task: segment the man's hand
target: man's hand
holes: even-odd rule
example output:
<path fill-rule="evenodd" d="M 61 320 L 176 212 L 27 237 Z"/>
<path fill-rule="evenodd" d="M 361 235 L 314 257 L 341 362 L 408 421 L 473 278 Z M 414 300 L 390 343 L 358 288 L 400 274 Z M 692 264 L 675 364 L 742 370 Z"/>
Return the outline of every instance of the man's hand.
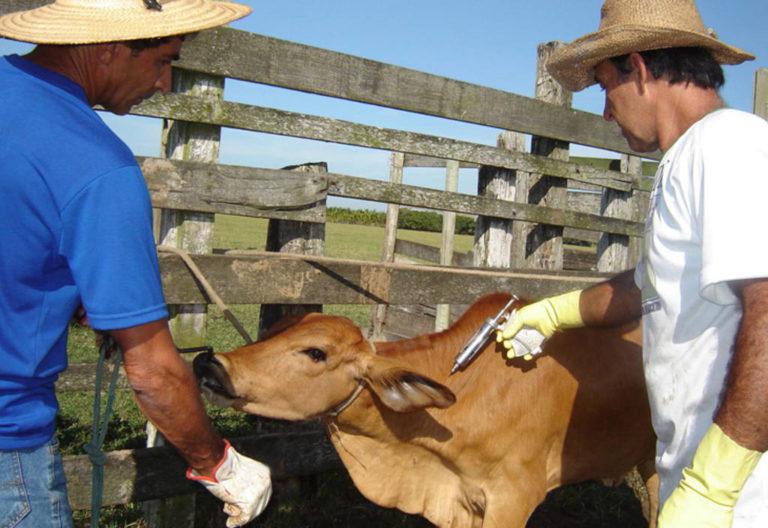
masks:
<path fill-rule="evenodd" d="M 741 490 L 763 453 L 742 447 L 727 436 L 717 424 L 713 424 L 705 435 L 695 453 L 691 466 L 683 470 L 683 479 L 663 506 L 658 521 L 658 528 L 729 528 L 732 524 L 733 510 Z"/>
<path fill-rule="evenodd" d="M 567 328 L 576 328 L 584 325 L 579 306 L 579 301 L 582 291 L 578 290 L 561 295 L 544 299 L 526 306 L 516 311 L 514 316 L 507 323 L 503 329 L 497 333 L 497 342 L 503 342 L 503 346 L 507 349 L 507 358 L 511 359 L 517 356 L 515 352 L 512 338 L 524 327 L 532 328 L 547 338 L 551 337 L 556 331 Z"/>
<path fill-rule="evenodd" d="M 199 482 L 216 497 L 225 502 L 224 511 L 229 517 L 225 525 L 229 528 L 241 526 L 252 520 L 262 512 L 270 499 L 272 490 L 269 468 L 262 463 L 239 454 L 226 440 L 226 446 L 224 456 L 215 469 L 212 476 L 206 476 L 200 475 L 190 467 L 187 471 L 187 478 Z"/>

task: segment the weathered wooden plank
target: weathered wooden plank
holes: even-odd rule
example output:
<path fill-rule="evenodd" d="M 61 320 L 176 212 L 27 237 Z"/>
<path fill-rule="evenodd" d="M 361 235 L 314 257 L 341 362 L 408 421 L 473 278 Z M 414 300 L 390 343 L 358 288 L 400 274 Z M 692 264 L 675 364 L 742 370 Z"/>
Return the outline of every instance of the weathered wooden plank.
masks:
<path fill-rule="evenodd" d="M 397 239 L 395 242 L 394 252 L 412 259 L 418 259 L 427 262 L 436 264 L 440 263 L 440 249 L 436 247 L 402 239 Z M 473 264 L 473 257 L 472 252 L 462 253 L 458 253 L 454 252 L 452 256 L 452 265 L 460 267 L 471 267 Z"/>
<path fill-rule="evenodd" d="M 172 447 L 157 447 L 145 449 L 115 451 L 108 453 L 105 467 L 103 504 L 107 506 L 165 498 L 202 491 L 202 486 L 185 479 L 186 464 Z M 341 467 L 341 461 L 323 432 L 304 432 L 288 434 L 268 434 L 231 440 L 238 451 L 261 461 L 269 466 L 275 479 L 315 474 Z M 86 455 L 64 457 L 64 468 L 67 476 L 69 500 L 72 507 L 77 510 L 90 508 L 91 479 L 91 464 Z"/>
<path fill-rule="evenodd" d="M 604 121 L 601 116 L 581 111 L 563 109 L 523 96 L 327 50 L 225 28 L 201 33 L 199 37 L 189 42 L 179 66 L 209 73 L 340 98 L 532 134 L 623 152 L 631 152 L 615 124 Z"/>
<path fill-rule="evenodd" d="M 413 259 L 418 259 L 423 261 L 437 264 L 439 261 L 439 249 L 433 246 L 405 240 L 398 239 L 396 243 L 396 252 L 400 255 Z M 594 270 L 596 265 L 596 254 L 587 250 L 566 247 L 564 250 L 564 270 L 578 270 L 585 271 Z M 453 260 L 453 265 L 461 267 L 473 267 L 473 255 L 471 251 L 466 253 L 454 253 Z"/>
<path fill-rule="evenodd" d="M 434 329 L 435 313 L 434 306 L 428 305 L 410 305 L 404 306 L 397 305 L 388 307 L 386 315 L 386 319 L 383 326 L 383 334 L 387 340 L 396 340 L 432 333 Z"/>
<path fill-rule="evenodd" d="M 597 258 L 595 252 L 584 249 L 578 249 L 575 247 L 564 247 L 563 264 L 563 269 L 567 271 L 597 271 Z"/>
<path fill-rule="evenodd" d="M 515 252 L 518 246 L 523 247 L 524 245 L 516 244 L 515 231 L 520 231 L 520 221 L 514 222 L 502 219 L 478 215 L 476 220 L 473 246 L 474 264 L 478 267 L 512 267 Z M 520 185 L 522 172 L 496 167 L 485 166 L 478 171 L 477 190 L 477 195 L 492 199 L 498 199 L 520 203 L 526 200 L 521 200 Z M 504 131 L 497 138 L 497 146 L 511 151 L 520 152 L 526 151 L 527 138 L 524 134 L 508 131 Z"/>
<path fill-rule="evenodd" d="M 440 251 L 440 264 L 446 266 L 452 264 L 453 259 L 455 236 L 456 216 L 456 212 L 442 212 L 442 237 Z M 458 188 L 459 164 L 457 161 L 452 160 L 447 164 L 446 171 L 445 188 L 447 192 L 457 193 Z M 447 328 L 450 322 L 450 305 L 446 304 L 439 304 L 436 306 L 435 331 L 441 331 Z"/>
<path fill-rule="evenodd" d="M 496 291 L 512 291 L 524 297 L 537 298 L 591 285 L 603 279 L 599 274 L 537 274 L 503 271 L 376 263 L 376 262 L 341 260 L 317 257 L 297 257 L 279 254 L 252 254 L 247 256 L 192 256 L 195 262 L 226 304 L 251 304 L 266 303 L 299 304 L 311 303 L 324 304 L 432 304 L 438 302 L 454 304 L 469 304 L 484 294 Z M 160 254 L 160 265 L 167 302 L 178 304 L 208 302 L 197 283 L 179 257 L 171 254 Z"/>
<path fill-rule="evenodd" d="M 404 159 L 404 167 L 413 168 L 445 168 L 450 160 L 431 157 L 423 155 L 407 154 Z M 459 167 L 462 168 L 480 168 L 479 164 L 467 162 L 460 162 Z"/>
<path fill-rule="evenodd" d="M 563 217 L 567 219 L 563 225 L 635 236 L 642 236 L 642 226 L 636 223 L 602 219 L 598 216 L 543 208 L 501 201 L 495 206 L 488 206 L 495 201 L 456 193 L 445 193 L 424 188 L 383 182 L 330 173 L 303 175 L 287 171 L 218 165 L 200 164 L 151 158 L 139 158 L 156 203 L 175 201 L 210 211 L 259 216 L 298 218 L 290 213 L 264 212 L 268 206 L 286 209 L 311 203 L 325 194 L 465 213 L 551 223 L 557 225 Z M 315 203 L 315 208 L 302 211 L 309 217 L 323 221 L 321 204 Z M 184 189 L 201 195 L 187 197 Z M 261 189 L 267 189 L 266 197 L 258 193 Z M 241 197 L 235 193 L 242 188 Z"/>
<path fill-rule="evenodd" d="M 286 219 L 311 222 L 325 222 L 325 209 L 320 203 L 326 198 L 327 180 L 323 175 L 205 163 L 189 162 L 156 158 L 137 158 L 146 181 L 155 207 L 266 218 Z"/>
<path fill-rule="evenodd" d="M 395 251 L 398 221 L 399 215 L 399 205 L 390 203 L 387 206 L 384 238 L 382 250 L 382 262 L 393 262 L 395 257 Z M 383 325 L 387 317 L 387 313 L 388 307 L 383 304 L 377 304 L 372 308 L 371 313 L 370 334 L 372 339 L 380 339 L 383 334 Z M 392 152 L 390 160 L 390 183 L 395 184 L 402 184 L 404 164 L 404 154 L 399 152 Z"/>
<path fill-rule="evenodd" d="M 755 78 L 754 103 L 754 113 L 768 120 L 768 68 L 762 68 L 757 70 Z"/>
<path fill-rule="evenodd" d="M 214 164 L 218 161 L 220 145 L 221 126 L 173 119 L 164 119 L 161 141 L 161 149 L 165 158 Z M 211 254 L 213 248 L 215 215 L 210 213 L 168 208 L 163 208 L 160 212 L 157 240 L 163 245 L 175 247 L 194 254 Z M 169 305 L 169 325 L 174 341 L 179 346 L 186 347 L 203 346 L 206 342 L 207 322 L 207 304 L 196 306 L 189 305 L 177 306 Z M 214 105 L 223 100 L 225 77 L 173 69 L 172 82 L 172 92 L 202 100 Z M 154 434 L 149 434 L 150 441 L 154 438 Z M 155 428 L 150 423 L 148 428 Z"/>
<path fill-rule="evenodd" d="M 133 114 L 156 117 L 170 117 L 174 119 L 269 133 L 407 153 L 416 154 L 519 170 L 571 179 L 586 183 L 627 191 L 633 186 L 644 186 L 648 184 L 643 178 L 635 181 L 616 171 L 601 170 L 590 166 L 505 150 L 490 146 L 429 135 L 370 126 L 346 121 L 289 112 L 239 103 L 210 101 L 195 97 L 171 93 L 163 95 L 159 94 L 133 108 Z"/>
<path fill-rule="evenodd" d="M 635 248 L 631 248 L 631 239 L 627 236 L 603 233 L 600 237 L 597 247 L 597 268 L 601 271 L 619 272 L 633 267 L 639 257 L 640 245 L 635 243 Z M 642 207 L 641 196 L 632 192 L 624 192 L 605 189 L 602 194 L 601 205 L 601 214 L 638 221 L 644 218 L 647 211 L 639 209 Z M 642 159 L 634 156 L 623 155 L 621 166 L 624 171 L 631 174 L 640 174 L 642 170 Z"/>
<path fill-rule="evenodd" d="M 314 255 L 323 255 L 325 247 L 325 237 L 326 227 L 324 223 L 301 222 L 278 220 L 270 220 L 268 224 L 266 244 L 266 250 L 284 253 Z M 302 314 L 312 312 L 321 312 L 323 306 L 319 304 L 281 305 L 261 304 L 259 314 L 259 336 L 263 335 L 276 323 L 285 316 Z M 304 174 L 327 174 L 327 165 L 324 161 L 287 167 L 283 169 Z M 319 205 L 325 209 L 325 199 Z"/>
<path fill-rule="evenodd" d="M 433 332 L 437 313 L 434 305 L 421 305 L 393 306 L 389 307 L 384 328 L 384 334 L 388 340 L 394 340 L 413 337 Z M 448 316 L 451 323 L 455 322 L 466 310 L 470 305 L 451 305 Z"/>
<path fill-rule="evenodd" d="M 18 11 L 40 7 L 53 2 L 53 0 L 2 0 L 0 3 L 0 15 L 11 13 Z"/>
<path fill-rule="evenodd" d="M 400 185 L 331 173 L 328 175 L 329 181 L 328 193 L 334 195 L 439 210 L 448 210 L 471 215 L 481 215 L 514 220 L 520 220 L 635 236 L 642 236 L 644 227 L 641 223 L 566 210 L 556 209 L 456 193 L 451 193 L 420 187 Z"/>
<path fill-rule="evenodd" d="M 599 115 L 562 108 L 519 95 L 340 53 L 227 28 L 202 32 L 186 44 L 179 67 L 191 70 L 388 107 L 543 136 L 620 152 L 632 153 L 614 123 L 606 123 Z M 44 4 L 39 0 L 8 0 L 0 4 L 0 14 Z M 659 152 L 644 157 L 660 158 Z"/>
<path fill-rule="evenodd" d="M 525 240 L 525 267 L 533 269 L 563 269 L 563 226 L 542 223 L 537 225 L 524 225 L 523 229 L 515 233 L 516 237 Z M 526 174 L 518 173 L 517 193 L 521 195 L 516 201 L 526 201 L 527 203 L 560 209 L 567 209 L 567 180 L 544 174 Z M 567 108 L 571 108 L 572 94 L 561 86 L 549 73 L 546 68 L 548 58 L 562 45 L 561 41 L 541 44 L 537 47 L 536 89 L 536 99 Z M 553 159 L 567 161 L 569 157 L 569 143 L 556 138 L 534 135 L 531 141 L 531 153 Z M 521 180 L 526 180 L 523 186 Z"/>

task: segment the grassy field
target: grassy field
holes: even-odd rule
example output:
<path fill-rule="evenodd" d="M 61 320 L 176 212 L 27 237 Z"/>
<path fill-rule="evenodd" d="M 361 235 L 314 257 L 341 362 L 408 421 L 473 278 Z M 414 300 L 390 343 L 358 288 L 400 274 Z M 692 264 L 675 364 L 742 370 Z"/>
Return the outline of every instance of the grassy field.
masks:
<path fill-rule="evenodd" d="M 330 257 L 377 261 L 381 259 L 383 248 L 383 228 L 359 225 L 335 224 L 327 224 L 325 254 Z M 219 215 L 216 220 L 214 247 L 228 249 L 264 249 L 266 238 L 266 220 Z M 398 230 L 398 238 L 439 247 L 442 235 L 438 233 L 403 230 Z M 472 251 L 473 237 L 466 235 L 456 235 L 455 251 L 460 252 Z"/>
<path fill-rule="evenodd" d="M 420 518 L 376 507 L 357 492 L 345 471 L 341 470 L 286 484 L 277 484 L 276 495 L 265 513 L 248 526 L 268 528 L 343 528 L 426 527 L 431 525 Z M 626 486 L 610 489 L 594 482 L 556 490 L 536 512 L 528 524 L 529 528 L 632 528 L 645 526 L 637 501 Z M 379 261 L 382 251 L 383 229 L 369 226 L 328 224 L 326 232 L 326 256 Z M 59 436 L 64 454 L 81 454 L 90 432 L 92 393 L 65 393 L 60 397 Z M 143 418 L 127 391 L 118 395 L 104 450 L 143 447 L 145 440 Z M 263 249 L 266 237 L 266 221 L 218 215 L 214 247 L 224 249 Z M 242 340 L 214 305 L 210 310 L 207 330 L 209 343 L 216 351 L 226 351 L 241 345 Z M 251 419 L 229 409 L 208 408 L 218 429 L 226 436 L 247 435 L 254 425 Z M 105 509 L 101 516 L 103 528 L 143 527 L 142 512 L 138 505 Z M 70 335 L 69 354 L 71 363 L 94 362 L 97 354 L 90 331 L 74 327 Z M 370 308 L 363 306 L 331 305 L 324 308 L 326 312 L 347 316 L 364 328 L 368 325 Z M 233 311 L 253 336 L 258 328 L 258 306 L 232 306 Z M 441 234 L 399 230 L 398 237 L 439 247 Z M 472 237 L 459 235 L 455 244 L 457 253 L 471 250 Z M 85 528 L 88 524 L 88 512 L 78 512 L 75 526 Z M 207 495 L 201 493 L 200 500 L 209 501 Z M 219 506 L 211 502 L 213 510 Z"/>

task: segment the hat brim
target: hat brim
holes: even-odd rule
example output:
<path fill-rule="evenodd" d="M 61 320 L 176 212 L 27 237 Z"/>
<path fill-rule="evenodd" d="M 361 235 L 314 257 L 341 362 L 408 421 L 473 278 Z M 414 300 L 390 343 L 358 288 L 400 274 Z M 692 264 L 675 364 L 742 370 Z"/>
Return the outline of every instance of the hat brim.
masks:
<path fill-rule="evenodd" d="M 703 47 L 710 50 L 714 59 L 721 64 L 739 64 L 747 60 L 754 60 L 754 56 L 738 48 L 730 46 L 717 39 L 698 33 L 669 28 L 625 25 L 613 27 L 587 35 L 560 48 L 553 53 L 546 66 L 550 74 L 568 90 L 579 91 L 595 83 L 594 66 L 607 59 L 631 53 L 659 49 L 681 47 Z"/>
<path fill-rule="evenodd" d="M 38 44 L 84 44 L 166 37 L 191 33 L 223 25 L 248 15 L 252 11 L 250 7 L 236 3 L 204 0 L 179 0 L 163 4 L 162 11 L 150 10 L 94 8 L 84 9 L 76 5 L 55 3 L 31 10 L 13 13 L 0 17 L 0 35 L 10 39 Z"/>

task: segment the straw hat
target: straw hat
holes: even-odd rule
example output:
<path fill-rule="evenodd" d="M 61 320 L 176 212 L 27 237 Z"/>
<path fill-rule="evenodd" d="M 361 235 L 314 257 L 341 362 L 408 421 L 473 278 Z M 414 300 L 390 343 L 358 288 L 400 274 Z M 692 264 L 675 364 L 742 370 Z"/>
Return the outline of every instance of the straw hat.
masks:
<path fill-rule="evenodd" d="M 251 12 L 250 7 L 234 3 L 205 0 L 56 0 L 51 4 L 35 9 L 13 13 L 0 17 L 0 35 L 11 39 L 40 44 L 80 44 L 156 38 L 191 33 L 225 24 L 245 16 Z"/>
<path fill-rule="evenodd" d="M 677 47 L 702 47 L 708 49 L 715 60 L 722 64 L 737 64 L 754 59 L 753 55 L 719 41 L 713 30 L 705 27 L 695 4 L 694 0 L 606 0 L 602 8 L 599 29 L 560 48 L 552 55 L 547 64 L 547 68 L 552 76 L 570 91 L 578 91 L 595 83 L 593 68 L 604 60 L 634 52 Z"/>

